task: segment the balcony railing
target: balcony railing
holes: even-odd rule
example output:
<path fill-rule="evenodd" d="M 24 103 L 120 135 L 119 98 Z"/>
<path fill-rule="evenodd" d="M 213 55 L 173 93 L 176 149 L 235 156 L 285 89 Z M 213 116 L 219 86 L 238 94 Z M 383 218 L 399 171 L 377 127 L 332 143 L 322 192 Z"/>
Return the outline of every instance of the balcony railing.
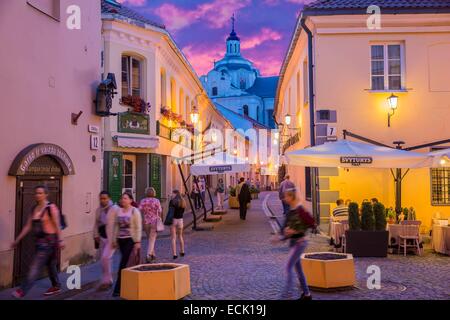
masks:
<path fill-rule="evenodd" d="M 158 136 L 169 140 L 176 143 L 184 146 L 191 149 L 193 148 L 193 142 L 192 137 L 188 137 L 184 135 L 180 135 L 176 134 L 176 129 L 180 129 L 191 130 L 184 128 L 170 128 L 166 126 L 158 121 L 157 122 L 157 128 L 156 126 Z"/>

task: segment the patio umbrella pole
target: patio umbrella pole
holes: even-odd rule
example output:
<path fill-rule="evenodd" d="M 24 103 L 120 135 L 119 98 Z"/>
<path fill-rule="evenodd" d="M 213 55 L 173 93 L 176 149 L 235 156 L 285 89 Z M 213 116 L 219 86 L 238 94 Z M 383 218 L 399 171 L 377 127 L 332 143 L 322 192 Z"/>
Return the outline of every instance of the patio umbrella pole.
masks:
<path fill-rule="evenodd" d="M 396 183 L 396 198 L 395 211 L 397 214 L 398 215 L 401 213 L 402 209 L 402 170 L 398 168 L 396 170 L 395 185 Z"/>

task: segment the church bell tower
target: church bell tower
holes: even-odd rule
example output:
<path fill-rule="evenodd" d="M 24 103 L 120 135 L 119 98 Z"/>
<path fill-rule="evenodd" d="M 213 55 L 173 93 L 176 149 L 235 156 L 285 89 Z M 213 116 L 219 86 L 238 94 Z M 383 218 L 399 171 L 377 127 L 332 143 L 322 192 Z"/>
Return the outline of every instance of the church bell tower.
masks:
<path fill-rule="evenodd" d="M 226 56 L 240 56 L 240 39 L 237 35 L 235 31 L 235 18 L 234 13 L 231 19 L 232 25 L 232 30 L 226 42 L 227 48 L 226 52 Z"/>

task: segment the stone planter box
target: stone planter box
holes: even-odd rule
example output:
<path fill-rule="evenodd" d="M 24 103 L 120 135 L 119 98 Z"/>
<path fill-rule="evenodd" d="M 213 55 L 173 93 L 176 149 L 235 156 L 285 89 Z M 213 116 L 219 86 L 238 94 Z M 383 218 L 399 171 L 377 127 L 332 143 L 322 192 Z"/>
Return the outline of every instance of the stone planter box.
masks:
<path fill-rule="evenodd" d="M 355 286 L 355 270 L 353 257 L 351 254 L 347 254 L 328 252 L 318 252 L 316 253 L 304 253 L 301 257 L 301 263 L 309 286 L 318 288 L 327 289 L 349 287 Z"/>
<path fill-rule="evenodd" d="M 239 202 L 237 198 L 238 197 L 234 197 L 230 196 L 228 200 L 229 207 L 233 209 L 237 209 L 241 206 L 239 206 Z"/>
<path fill-rule="evenodd" d="M 355 257 L 387 257 L 388 249 L 389 235 L 389 231 L 377 231 L 347 230 L 345 235 L 346 239 L 346 252 L 351 254 Z"/>
<path fill-rule="evenodd" d="M 191 293 L 190 276 L 190 270 L 188 265 L 165 263 L 160 264 L 145 264 L 125 269 L 122 271 L 121 298 L 129 300 L 178 300 L 190 294 Z"/>

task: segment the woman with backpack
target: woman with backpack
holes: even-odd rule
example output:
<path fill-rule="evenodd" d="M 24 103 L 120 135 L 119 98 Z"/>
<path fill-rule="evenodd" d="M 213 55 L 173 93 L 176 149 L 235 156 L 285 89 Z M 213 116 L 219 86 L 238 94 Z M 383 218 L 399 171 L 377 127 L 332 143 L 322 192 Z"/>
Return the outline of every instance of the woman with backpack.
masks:
<path fill-rule="evenodd" d="M 132 205 L 134 201 L 132 194 L 128 192 L 125 192 L 120 199 L 120 208 L 118 208 L 114 214 L 109 215 L 108 229 L 109 227 L 111 231 L 107 234 L 111 234 L 110 240 L 113 248 L 119 248 L 121 255 L 121 257 L 116 284 L 114 289 L 113 296 L 119 296 L 121 287 L 121 271 L 126 268 L 132 254 L 139 255 L 141 246 L 142 230 L 142 219 L 140 211 Z"/>
<path fill-rule="evenodd" d="M 282 240 L 289 240 L 290 246 L 290 251 L 287 266 L 286 265 L 287 280 L 283 291 L 282 298 L 288 298 L 291 292 L 293 283 L 294 267 L 297 274 L 303 292 L 301 296 L 300 300 L 310 300 L 312 299 L 301 264 L 300 258 L 309 243 L 305 237 L 308 230 L 316 227 L 315 221 L 309 212 L 306 211 L 297 198 L 296 192 L 295 188 L 285 189 L 283 193 L 283 201 L 290 206 L 286 215 L 286 219 L 283 229 L 283 235 Z"/>
<path fill-rule="evenodd" d="M 43 295 L 50 296 L 59 293 L 61 287 L 58 276 L 57 267 L 57 262 L 59 249 L 64 249 L 64 244 L 61 234 L 61 222 L 59 209 L 53 204 L 48 201 L 49 189 L 45 186 L 38 186 L 34 189 L 36 204 L 33 208 L 26 224 L 17 238 L 12 244 L 12 248 L 16 248 L 19 243 L 29 232 L 33 233 L 35 244 L 35 255 L 29 269 L 28 275 L 20 288 L 14 291 L 12 295 L 16 298 L 22 298 L 27 294 L 34 284 L 37 279 L 42 273 L 43 268 L 47 267 L 49 277 L 52 285 Z"/>
<path fill-rule="evenodd" d="M 185 254 L 183 232 L 184 224 L 183 220 L 183 216 L 186 206 L 184 199 L 183 199 L 179 190 L 174 190 L 171 199 L 169 203 L 169 210 L 173 210 L 173 218 L 172 223 L 170 229 L 171 233 L 172 251 L 173 255 L 173 259 L 178 259 L 177 250 L 177 237 L 180 243 L 180 254 L 183 258 Z"/>

